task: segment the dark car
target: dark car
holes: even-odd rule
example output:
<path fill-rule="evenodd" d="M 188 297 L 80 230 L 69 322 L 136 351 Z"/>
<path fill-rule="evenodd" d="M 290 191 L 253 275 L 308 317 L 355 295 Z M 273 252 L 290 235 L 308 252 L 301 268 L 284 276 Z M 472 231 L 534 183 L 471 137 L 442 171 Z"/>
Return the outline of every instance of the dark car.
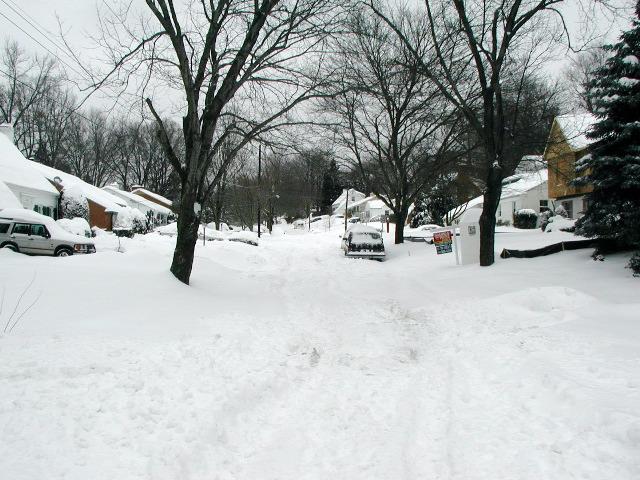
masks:
<path fill-rule="evenodd" d="M 345 256 L 359 258 L 369 258 L 384 259 L 385 255 L 385 250 L 382 235 L 377 229 L 365 225 L 355 224 L 344 233 L 342 241 L 342 247 Z"/>

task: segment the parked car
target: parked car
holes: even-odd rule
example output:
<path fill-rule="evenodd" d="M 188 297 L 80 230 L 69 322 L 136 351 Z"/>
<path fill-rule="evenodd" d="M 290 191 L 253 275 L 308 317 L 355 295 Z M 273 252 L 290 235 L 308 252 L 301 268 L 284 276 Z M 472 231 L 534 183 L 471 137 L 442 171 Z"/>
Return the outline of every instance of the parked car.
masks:
<path fill-rule="evenodd" d="M 405 230 L 403 236 L 404 240 L 412 241 L 416 242 L 421 241 L 426 242 L 430 244 L 434 244 L 433 234 L 434 230 L 443 228 L 442 226 L 434 224 L 426 224 L 413 229 L 409 229 Z"/>
<path fill-rule="evenodd" d="M 385 251 L 383 239 L 381 233 L 375 228 L 359 224 L 354 224 L 344 234 L 342 240 L 342 247 L 345 256 L 359 258 L 374 258 L 382 260 L 385 256 Z"/>
<path fill-rule="evenodd" d="M 26 209 L 2 209 L 0 213 L 0 248 L 6 248 L 22 253 L 34 255 L 50 255 L 64 257 L 81 253 L 85 254 L 96 253 L 95 245 L 85 237 L 67 232 L 51 218 Z"/>

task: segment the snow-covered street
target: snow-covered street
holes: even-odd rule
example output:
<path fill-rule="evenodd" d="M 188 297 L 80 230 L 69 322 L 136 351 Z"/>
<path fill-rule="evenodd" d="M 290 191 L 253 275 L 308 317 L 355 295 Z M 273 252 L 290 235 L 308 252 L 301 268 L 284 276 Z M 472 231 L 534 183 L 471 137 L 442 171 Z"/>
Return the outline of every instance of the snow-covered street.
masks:
<path fill-rule="evenodd" d="M 637 479 L 640 473 L 640 283 L 625 266 L 629 257 L 618 254 L 598 263 L 590 258 L 591 250 L 578 250 L 532 259 L 498 259 L 494 267 L 456 266 L 453 255 L 436 255 L 434 247 L 421 242 L 394 246 L 391 234 L 385 234 L 388 260 L 381 262 L 344 258 L 338 230 L 320 233 L 296 232 L 263 237 L 258 247 L 235 242 L 213 241 L 197 247 L 191 286 L 182 285 L 168 272 L 175 239 L 154 234 L 123 240 L 124 253 L 118 253 L 115 237 L 98 238 L 98 254 L 65 258 L 29 257 L 3 250 L 0 255 L 1 328 L 16 326 L 0 336 L 0 428 L 0 479 L 191 479 L 405 479 L 446 480 Z M 496 235 L 498 247 L 531 248 L 574 238 L 570 233 L 512 232 Z"/>

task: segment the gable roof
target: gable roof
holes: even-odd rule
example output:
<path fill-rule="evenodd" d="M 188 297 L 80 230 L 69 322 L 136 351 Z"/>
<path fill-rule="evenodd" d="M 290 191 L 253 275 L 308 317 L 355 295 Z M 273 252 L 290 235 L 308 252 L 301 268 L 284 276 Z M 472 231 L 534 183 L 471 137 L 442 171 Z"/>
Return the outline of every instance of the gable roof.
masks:
<path fill-rule="evenodd" d="M 158 201 L 162 205 L 172 206 L 173 202 L 165 197 L 158 194 L 150 191 L 144 188 L 136 188 L 131 192 L 135 194 L 141 193 L 139 194 L 144 194 Z"/>
<path fill-rule="evenodd" d="M 535 172 L 516 174 L 512 176 L 505 178 L 502 183 L 502 191 L 500 200 L 511 198 L 523 195 L 548 181 L 548 169 L 541 169 Z M 464 205 L 461 205 L 449 211 L 448 216 L 457 212 L 460 214 L 470 208 L 483 204 L 484 198 L 482 195 L 472 199 Z"/>
<path fill-rule="evenodd" d="M 5 184 L 37 190 L 51 194 L 57 197 L 59 194 L 56 188 L 46 179 L 42 173 L 33 167 L 32 162 L 28 161 L 8 137 L 0 133 L 0 178 Z"/>
<path fill-rule="evenodd" d="M 140 195 L 138 195 L 118 189 L 115 185 L 107 185 L 102 189 L 125 200 L 130 206 L 135 207 L 135 204 L 139 204 L 159 213 L 167 215 L 172 214 L 171 210 L 161 205 L 146 199 Z"/>
<path fill-rule="evenodd" d="M 10 189 L 6 185 L 3 181 L 0 181 L 0 209 L 7 208 L 23 208 L 18 199 Z"/>
<path fill-rule="evenodd" d="M 127 206 L 125 201 L 95 186 L 88 183 L 73 175 L 59 170 L 33 161 L 29 161 L 33 166 L 43 174 L 46 178 L 52 182 L 57 178 L 60 180 L 59 184 L 65 188 L 73 188 L 81 193 L 84 197 L 105 208 L 105 212 L 118 213 L 122 208 Z"/>
<path fill-rule="evenodd" d="M 592 114 L 579 114 L 577 115 L 562 115 L 555 118 L 556 123 L 562 132 L 567 142 L 572 149 L 577 151 L 584 149 L 594 141 L 587 138 L 586 135 L 591 129 L 593 125 L 597 120 Z"/>

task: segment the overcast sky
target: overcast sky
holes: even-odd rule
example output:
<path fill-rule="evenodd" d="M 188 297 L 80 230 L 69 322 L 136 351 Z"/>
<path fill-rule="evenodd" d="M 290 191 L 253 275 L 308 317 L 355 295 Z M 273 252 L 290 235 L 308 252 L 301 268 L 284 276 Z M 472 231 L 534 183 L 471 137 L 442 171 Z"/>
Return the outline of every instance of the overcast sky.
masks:
<path fill-rule="evenodd" d="M 111 0 L 107 6 L 106 0 L 28 0 L 0 0 L 0 29 L 3 39 L 10 38 L 15 40 L 27 51 L 55 56 L 66 66 L 70 76 L 78 77 L 81 69 L 65 54 L 56 37 L 59 30 L 58 19 L 62 24 L 68 40 L 81 56 L 84 62 L 91 62 L 99 53 L 89 48 L 92 42 L 87 37 L 97 33 L 98 11 L 107 9 L 118 2 Z M 607 42 L 615 41 L 619 35 L 621 28 L 628 28 L 628 24 L 617 25 L 602 16 L 589 19 L 603 32 L 608 35 Z M 566 20 L 573 32 L 580 32 L 585 25 L 580 25 L 578 16 L 566 9 Z M 566 63 L 566 59 L 555 64 L 552 71 L 560 71 Z M 145 8 L 143 0 L 133 0 L 134 7 Z M 634 0 L 613 0 L 632 5 Z M 590 2 L 595 0 L 584 0 Z M 569 2 L 563 8 L 567 7 Z"/>

